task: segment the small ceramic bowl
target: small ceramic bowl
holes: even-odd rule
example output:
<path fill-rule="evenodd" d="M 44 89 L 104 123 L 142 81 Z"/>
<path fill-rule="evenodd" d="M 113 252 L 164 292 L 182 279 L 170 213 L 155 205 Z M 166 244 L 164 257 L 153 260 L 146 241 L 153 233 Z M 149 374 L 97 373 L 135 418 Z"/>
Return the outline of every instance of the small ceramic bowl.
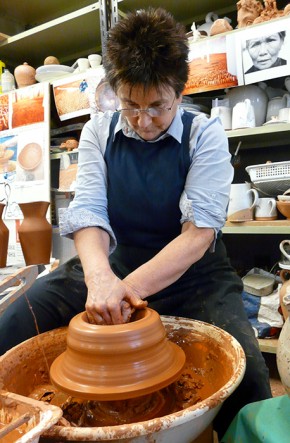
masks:
<path fill-rule="evenodd" d="M 288 219 L 290 220 L 290 201 L 277 201 L 277 208 L 280 213 Z"/>
<path fill-rule="evenodd" d="M 280 201 L 290 201 L 290 189 L 287 189 L 282 195 L 278 195 L 277 198 Z"/>
<path fill-rule="evenodd" d="M 284 202 L 290 202 L 290 195 L 286 195 L 282 194 L 284 195 L 278 195 L 277 198 L 279 201 Z"/>
<path fill-rule="evenodd" d="M 58 388 L 76 397 L 94 400 L 106 401 L 126 399 L 142 396 L 157 391 L 174 382 L 181 375 L 186 359 L 184 351 L 174 343 L 167 339 L 165 328 L 158 313 L 150 308 L 135 311 L 129 323 L 117 325 L 98 325 L 88 323 L 86 313 L 80 313 L 72 319 L 68 327 L 66 351 L 55 359 L 50 369 L 51 382 Z"/>

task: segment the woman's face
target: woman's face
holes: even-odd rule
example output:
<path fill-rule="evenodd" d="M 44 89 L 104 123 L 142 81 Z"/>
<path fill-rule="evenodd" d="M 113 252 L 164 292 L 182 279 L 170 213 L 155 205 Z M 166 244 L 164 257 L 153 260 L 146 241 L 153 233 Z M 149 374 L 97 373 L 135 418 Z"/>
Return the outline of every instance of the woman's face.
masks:
<path fill-rule="evenodd" d="M 122 112 L 123 117 L 125 117 L 130 127 L 143 139 L 147 141 L 151 141 L 156 139 L 168 129 L 177 111 L 178 106 L 182 100 L 182 96 L 176 99 L 176 94 L 172 87 L 163 88 L 158 92 L 154 87 L 145 92 L 142 85 L 131 87 L 130 85 L 124 84 L 119 87 L 117 93 L 120 103 L 120 109 L 125 109 Z M 153 109 L 153 115 L 155 110 L 157 110 L 158 116 L 153 116 L 149 114 L 149 109 Z M 134 110 L 140 110 L 141 112 L 134 114 Z"/>
<path fill-rule="evenodd" d="M 247 45 L 248 51 L 252 59 L 254 65 L 257 69 L 261 70 L 270 68 L 276 61 L 281 48 L 283 43 L 283 41 L 278 33 L 276 33 L 271 35 L 258 38 L 247 41 Z"/>

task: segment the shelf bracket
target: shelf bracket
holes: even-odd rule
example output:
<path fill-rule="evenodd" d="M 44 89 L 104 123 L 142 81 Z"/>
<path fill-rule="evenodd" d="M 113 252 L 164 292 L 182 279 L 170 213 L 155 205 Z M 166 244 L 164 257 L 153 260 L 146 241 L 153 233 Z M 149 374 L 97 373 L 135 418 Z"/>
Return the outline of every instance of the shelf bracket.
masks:
<path fill-rule="evenodd" d="M 101 34 L 102 54 L 105 53 L 107 34 L 110 28 L 116 24 L 118 20 L 118 0 L 100 0 L 99 5 L 100 3 L 100 30 Z"/>

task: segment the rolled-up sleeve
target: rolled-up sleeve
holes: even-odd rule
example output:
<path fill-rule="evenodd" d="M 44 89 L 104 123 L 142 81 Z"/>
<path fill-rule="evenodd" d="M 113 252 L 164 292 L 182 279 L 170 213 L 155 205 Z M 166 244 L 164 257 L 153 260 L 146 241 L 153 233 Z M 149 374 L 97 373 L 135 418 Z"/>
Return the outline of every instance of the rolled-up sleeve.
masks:
<path fill-rule="evenodd" d="M 187 177 L 184 191 L 180 200 L 180 208 L 182 213 L 181 224 L 189 220 L 198 227 L 209 227 L 214 229 L 216 234 L 225 224 L 230 188 L 233 177 L 233 168 L 230 161 L 231 157 L 228 147 L 228 142 L 227 137 L 219 119 L 207 119 L 202 116 L 198 116 L 193 121 L 191 133 L 190 150 L 191 164 Z"/>
<path fill-rule="evenodd" d="M 60 222 L 59 226 L 61 235 L 69 238 L 73 238 L 73 233 L 83 228 L 95 226 L 105 230 L 110 235 L 110 253 L 116 247 L 116 239 L 113 231 L 110 225 L 107 208 L 107 170 L 104 158 L 107 138 L 109 130 L 110 120 L 100 116 L 96 116 L 85 125 L 80 138 L 76 192 L 73 200 L 67 209 L 63 209 L 59 211 L 59 216 Z"/>

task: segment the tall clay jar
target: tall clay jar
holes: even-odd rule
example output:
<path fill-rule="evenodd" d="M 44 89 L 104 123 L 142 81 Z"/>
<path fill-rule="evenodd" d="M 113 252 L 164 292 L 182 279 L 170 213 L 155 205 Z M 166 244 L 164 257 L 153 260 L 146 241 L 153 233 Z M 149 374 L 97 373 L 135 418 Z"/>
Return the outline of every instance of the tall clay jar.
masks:
<path fill-rule="evenodd" d="M 18 88 L 21 88 L 27 86 L 32 85 L 36 83 L 35 74 L 36 76 L 36 70 L 26 62 L 23 63 L 23 64 L 16 67 L 14 71 L 14 75 Z"/>
<path fill-rule="evenodd" d="M 4 203 L 0 203 L 0 268 L 6 267 L 7 261 L 8 246 L 9 236 L 9 230 L 5 224 L 2 219 L 2 215 L 5 205 Z"/>
<path fill-rule="evenodd" d="M 48 264 L 50 260 L 52 245 L 52 227 L 46 218 L 46 214 L 50 203 L 45 201 L 35 201 L 37 202 L 22 203 L 18 203 L 24 217 L 23 221 L 18 230 L 19 239 L 24 257 L 26 265 L 39 264 Z"/>

